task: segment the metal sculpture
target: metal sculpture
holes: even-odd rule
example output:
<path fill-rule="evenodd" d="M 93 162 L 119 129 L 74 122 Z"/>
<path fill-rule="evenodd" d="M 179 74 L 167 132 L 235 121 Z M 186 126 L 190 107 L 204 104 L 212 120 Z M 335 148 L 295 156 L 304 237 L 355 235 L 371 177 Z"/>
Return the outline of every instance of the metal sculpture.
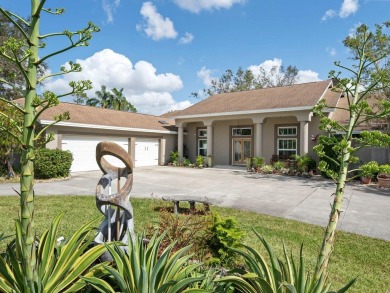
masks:
<path fill-rule="evenodd" d="M 96 188 L 96 205 L 100 212 L 105 215 L 105 218 L 99 227 L 99 232 L 95 239 L 95 243 L 100 243 L 114 241 L 120 241 L 124 243 L 128 243 L 128 234 L 134 239 L 134 231 L 133 210 L 129 199 L 133 181 L 133 163 L 129 154 L 120 146 L 111 142 L 103 141 L 98 144 L 96 148 L 96 160 L 104 175 L 100 179 Z M 112 165 L 103 157 L 107 155 L 113 156 L 122 161 L 125 167 L 121 168 Z M 117 182 L 117 189 L 116 193 L 112 194 L 111 183 L 116 180 Z M 126 178 L 125 182 L 121 187 L 121 178 Z"/>

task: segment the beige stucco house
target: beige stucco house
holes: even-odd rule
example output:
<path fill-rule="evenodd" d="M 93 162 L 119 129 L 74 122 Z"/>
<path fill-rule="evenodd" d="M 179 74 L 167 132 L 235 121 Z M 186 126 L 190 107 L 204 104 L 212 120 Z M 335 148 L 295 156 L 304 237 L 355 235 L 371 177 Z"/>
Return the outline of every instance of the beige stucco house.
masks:
<path fill-rule="evenodd" d="M 70 112 L 70 120 L 61 122 L 48 128 L 54 135 L 54 139 L 46 147 L 69 150 L 73 153 L 74 159 L 71 172 L 98 170 L 95 158 L 95 149 L 98 142 L 105 140 L 116 142 L 130 153 L 136 166 L 164 165 L 168 163 L 171 151 L 178 150 L 181 157 L 188 157 L 193 163 L 198 155 L 213 156 L 215 165 L 244 165 L 246 157 L 263 156 L 267 163 L 273 158 L 285 159 L 295 154 L 315 156 L 312 150 L 319 132 L 319 118 L 312 114 L 312 108 L 322 99 L 326 99 L 329 106 L 336 106 L 343 98 L 340 93 L 332 91 L 334 87 L 332 80 L 322 81 L 288 86 L 214 95 L 184 110 L 171 112 L 166 115 L 158 116 L 125 112 L 66 103 L 62 103 L 45 111 L 40 118 L 40 124 L 44 126 L 52 123 L 55 116 L 65 112 Z M 327 113 L 330 117 L 335 114 L 330 108 Z"/>
<path fill-rule="evenodd" d="M 214 156 L 214 164 L 231 165 L 238 165 L 245 164 L 245 157 L 262 156 L 268 163 L 274 156 L 284 159 L 294 154 L 315 156 L 312 150 L 319 132 L 319 118 L 312 114 L 312 108 L 322 99 L 326 99 L 330 107 L 336 106 L 342 95 L 332 90 L 334 87 L 332 79 L 323 81 L 279 87 L 214 95 L 190 107 L 172 115 L 176 125 L 178 134 L 177 139 L 178 151 L 181 156 L 187 157 L 193 162 L 198 155 L 207 156 Z M 328 113 L 329 117 L 333 114 L 333 110 L 329 109 Z"/>

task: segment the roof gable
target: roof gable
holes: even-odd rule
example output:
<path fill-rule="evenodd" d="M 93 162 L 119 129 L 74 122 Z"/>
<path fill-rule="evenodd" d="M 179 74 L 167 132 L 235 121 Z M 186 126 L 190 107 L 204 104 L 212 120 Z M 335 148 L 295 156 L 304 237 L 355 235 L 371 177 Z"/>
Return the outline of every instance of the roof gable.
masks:
<path fill-rule="evenodd" d="M 305 108 L 309 109 L 315 106 L 321 98 L 327 98 L 336 102 L 341 93 L 335 93 L 331 91 L 332 83 L 331 79 L 324 81 L 316 82 L 279 87 L 268 88 L 246 91 L 219 94 L 211 96 L 188 108 L 183 110 L 176 114 L 176 118 L 188 116 L 192 116 L 208 114 L 247 112 L 266 110 L 273 110 Z"/>

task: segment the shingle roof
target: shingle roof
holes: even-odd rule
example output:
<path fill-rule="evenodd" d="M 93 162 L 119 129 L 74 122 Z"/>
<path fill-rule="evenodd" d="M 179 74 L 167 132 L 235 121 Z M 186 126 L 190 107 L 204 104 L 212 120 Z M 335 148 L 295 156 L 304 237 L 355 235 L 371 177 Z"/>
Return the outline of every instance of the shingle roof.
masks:
<path fill-rule="evenodd" d="M 349 123 L 350 115 L 349 111 L 345 109 L 349 109 L 348 100 L 346 96 L 338 100 L 337 107 L 334 112 L 331 118 L 335 121 L 344 126 Z M 371 122 L 363 123 L 355 128 L 355 131 L 370 130 L 375 130 L 386 129 L 388 126 L 388 120 L 384 118 L 380 119 L 373 119 Z M 375 113 L 378 109 L 377 105 L 378 101 L 375 97 L 372 97 L 367 99 L 368 102 L 373 109 Z"/>
<path fill-rule="evenodd" d="M 279 87 L 268 88 L 246 91 L 218 94 L 210 97 L 192 106 L 181 111 L 174 116 L 177 117 L 217 113 L 242 112 L 260 110 L 282 109 L 308 107 L 313 107 L 322 98 L 326 98 L 330 104 L 336 105 L 337 101 L 341 93 L 336 93 L 331 90 L 332 80 L 323 81 Z"/>
<path fill-rule="evenodd" d="M 53 121 L 54 117 L 68 111 L 70 114 L 70 120 L 65 121 L 65 122 L 111 127 L 116 127 L 142 129 L 157 131 L 178 131 L 174 125 L 174 120 L 157 116 L 107 109 L 103 108 L 99 108 L 71 103 L 61 102 L 60 104 L 44 111 L 40 117 L 40 122 L 49 121 Z M 21 103 L 25 103 L 19 100 L 14 102 Z"/>

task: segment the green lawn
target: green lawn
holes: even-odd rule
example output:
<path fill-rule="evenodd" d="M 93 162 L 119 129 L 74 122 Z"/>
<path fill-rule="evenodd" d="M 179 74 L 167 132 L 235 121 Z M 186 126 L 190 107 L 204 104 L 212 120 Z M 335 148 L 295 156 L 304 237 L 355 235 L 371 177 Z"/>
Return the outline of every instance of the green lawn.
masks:
<path fill-rule="evenodd" d="M 330 268 L 330 275 L 334 290 L 345 284 L 354 277 L 358 275 L 358 280 L 349 292 L 389 292 L 390 284 L 390 242 L 339 231 L 336 237 L 336 244 Z M 299 247 L 303 241 L 306 263 L 314 266 L 323 234 L 323 228 L 290 220 L 253 213 L 224 208 L 215 207 L 211 209 L 217 211 L 223 216 L 234 216 L 246 233 L 245 242 L 257 248 L 262 249 L 251 229 L 254 228 L 264 236 L 281 257 L 282 239 L 288 248 L 293 250 L 295 257 L 299 252 Z M 66 211 L 61 224 L 60 235 L 68 236 L 82 224 L 91 219 L 101 217 L 95 205 L 95 198 L 91 196 L 50 196 L 36 198 L 35 223 L 39 234 L 48 227 L 50 222 L 58 212 Z M 134 211 L 136 231 L 141 232 L 148 223 L 157 222 L 159 213 L 157 208 L 168 204 L 159 200 L 131 199 Z M 0 197 L 0 220 L 1 224 L 0 233 L 12 234 L 14 230 L 14 219 L 18 216 L 19 206 L 19 197 L 13 196 Z"/>

